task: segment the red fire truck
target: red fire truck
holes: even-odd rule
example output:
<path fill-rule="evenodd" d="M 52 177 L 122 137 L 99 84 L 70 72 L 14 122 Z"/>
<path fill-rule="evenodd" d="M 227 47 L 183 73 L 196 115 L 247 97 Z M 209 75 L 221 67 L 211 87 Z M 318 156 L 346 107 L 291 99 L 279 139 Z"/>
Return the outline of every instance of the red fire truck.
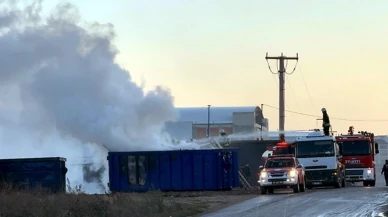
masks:
<path fill-rule="evenodd" d="M 375 154 L 379 154 L 379 149 L 378 145 L 374 140 L 374 134 L 364 131 L 359 131 L 358 134 L 354 134 L 354 126 L 349 126 L 348 134 L 344 135 L 336 136 L 336 142 L 338 143 L 340 151 L 342 158 L 341 162 L 345 165 L 345 176 L 347 182 L 363 182 L 363 186 L 375 186 L 376 182 L 376 177 Z"/>

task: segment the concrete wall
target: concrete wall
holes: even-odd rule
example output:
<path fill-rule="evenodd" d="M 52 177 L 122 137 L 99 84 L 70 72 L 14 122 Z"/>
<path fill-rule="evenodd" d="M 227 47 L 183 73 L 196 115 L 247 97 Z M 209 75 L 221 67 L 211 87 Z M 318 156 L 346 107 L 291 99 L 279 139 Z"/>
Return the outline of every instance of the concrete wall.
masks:
<path fill-rule="evenodd" d="M 236 133 L 249 133 L 254 132 L 259 130 L 259 126 L 256 124 L 255 123 L 255 113 L 253 112 L 234 112 L 233 115 L 233 132 Z"/>
<path fill-rule="evenodd" d="M 232 134 L 233 133 L 233 129 L 232 124 L 210 124 L 210 136 L 218 136 L 220 135 L 220 131 L 223 130 L 228 134 Z M 205 124 L 194 124 L 193 127 L 193 138 L 196 139 L 206 138 L 207 134 L 207 127 L 209 127 Z"/>
<path fill-rule="evenodd" d="M 218 124 L 216 123 L 210 123 L 210 136 L 219 136 L 219 131 L 224 130 L 227 134 L 238 133 L 243 133 L 260 132 L 261 125 L 255 123 L 255 112 L 233 112 L 232 119 L 233 123 Z M 196 139 L 206 138 L 207 132 L 207 124 L 193 124 L 193 138 Z M 263 131 L 267 131 L 269 129 L 263 126 Z M 268 124 L 267 118 L 263 123 Z"/>
<path fill-rule="evenodd" d="M 182 140 L 188 140 L 192 139 L 193 133 L 193 126 L 191 121 L 179 121 L 177 122 L 169 122 L 165 123 L 165 131 L 170 134 L 169 135 L 175 139 Z"/>
<path fill-rule="evenodd" d="M 233 124 L 236 126 L 253 126 L 255 123 L 255 119 L 254 112 L 233 112 Z"/>

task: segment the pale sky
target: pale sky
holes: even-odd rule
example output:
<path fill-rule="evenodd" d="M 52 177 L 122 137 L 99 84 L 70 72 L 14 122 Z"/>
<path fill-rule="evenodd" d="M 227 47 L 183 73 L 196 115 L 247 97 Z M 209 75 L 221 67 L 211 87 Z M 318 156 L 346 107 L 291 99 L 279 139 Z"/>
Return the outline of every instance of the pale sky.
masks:
<path fill-rule="evenodd" d="M 299 53 L 299 66 L 292 75 L 287 75 L 286 86 L 286 109 L 297 112 L 320 115 L 322 106 L 327 108 L 334 130 L 346 132 L 349 125 L 353 125 L 356 130 L 366 130 L 381 134 L 388 134 L 388 122 L 359 122 L 334 120 L 336 118 L 371 120 L 370 119 L 388 120 L 387 103 L 388 88 L 386 84 L 388 80 L 387 62 L 388 56 L 388 0 L 343 0 L 339 1 L 295 0 L 280 1 L 248 0 L 241 1 L 219 0 L 76 0 L 71 2 L 78 6 L 83 20 L 114 24 L 117 35 L 116 44 L 121 52 L 117 60 L 120 65 L 129 70 L 134 80 L 139 83 L 144 79 L 148 90 L 159 84 L 169 87 L 175 97 L 175 106 L 249 106 L 266 104 L 278 107 L 278 80 L 268 69 L 265 54 L 278 56 L 282 52 L 289 57 Z M 286 130 L 302 130 L 320 127 L 315 118 L 286 113 Z M 264 106 L 264 115 L 269 118 L 270 130 L 278 130 L 278 110 Z M 295 61 L 289 61 L 287 69 L 290 73 L 295 65 Z M 51 7 L 60 0 L 49 0 L 44 5 Z M 276 61 L 270 61 L 272 69 L 276 71 Z M 303 81 L 303 76 L 311 96 L 310 98 Z"/>

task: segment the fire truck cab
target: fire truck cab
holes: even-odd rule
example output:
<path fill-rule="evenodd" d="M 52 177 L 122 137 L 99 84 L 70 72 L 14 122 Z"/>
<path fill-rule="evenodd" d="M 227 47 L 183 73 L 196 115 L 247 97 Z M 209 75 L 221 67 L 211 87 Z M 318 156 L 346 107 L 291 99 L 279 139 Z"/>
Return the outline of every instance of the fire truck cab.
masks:
<path fill-rule="evenodd" d="M 325 136 L 322 132 L 313 132 L 309 134 L 305 137 L 297 137 L 296 142 L 295 155 L 300 162 L 304 165 L 306 173 L 306 182 L 307 188 L 311 188 L 321 186 L 334 186 L 337 188 L 345 187 L 345 174 L 343 166 L 340 161 L 341 157 L 339 151 L 339 147 L 335 140 L 334 136 Z"/>
<path fill-rule="evenodd" d="M 354 126 L 349 126 L 348 134 L 344 135 L 337 136 L 336 140 L 339 145 L 340 150 L 342 157 L 342 162 L 345 166 L 345 176 L 347 182 L 363 182 L 363 186 L 375 186 L 376 182 L 376 176 L 375 155 L 379 153 L 379 149 L 378 144 L 374 142 L 374 134 L 364 131 L 359 131 L 358 134 L 354 134 Z"/>

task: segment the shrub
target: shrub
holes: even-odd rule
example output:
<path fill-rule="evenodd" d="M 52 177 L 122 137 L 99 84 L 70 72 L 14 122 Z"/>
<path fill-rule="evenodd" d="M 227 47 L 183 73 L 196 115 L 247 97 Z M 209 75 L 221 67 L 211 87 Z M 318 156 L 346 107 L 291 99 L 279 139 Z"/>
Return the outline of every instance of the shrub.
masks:
<path fill-rule="evenodd" d="M 153 216 L 157 217 L 172 216 L 177 217 L 182 216 L 192 216 L 201 212 L 206 206 L 197 204 L 193 207 L 187 207 L 187 204 L 183 205 L 177 202 L 166 202 L 165 198 L 161 192 L 136 193 L 119 193 L 99 195 L 87 195 L 82 192 L 81 185 L 70 189 L 68 184 L 68 189 L 69 193 L 52 193 L 44 189 L 37 187 L 33 189 L 23 189 L 15 188 L 10 184 L 1 186 L 0 191 L 0 217 L 60 217 L 64 216 L 83 217 L 136 217 Z"/>

